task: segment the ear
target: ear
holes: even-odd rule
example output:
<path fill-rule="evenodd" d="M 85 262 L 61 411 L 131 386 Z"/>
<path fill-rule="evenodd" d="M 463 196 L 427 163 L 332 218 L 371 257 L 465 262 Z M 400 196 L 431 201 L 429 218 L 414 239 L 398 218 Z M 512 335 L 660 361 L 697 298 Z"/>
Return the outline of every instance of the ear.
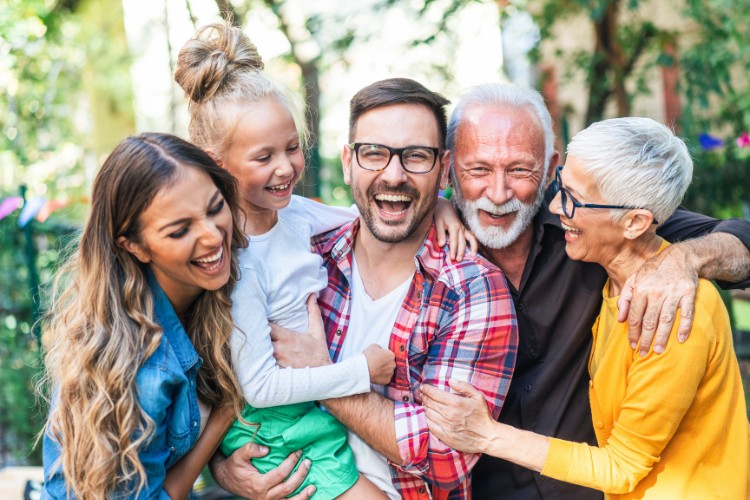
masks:
<path fill-rule="evenodd" d="M 225 168 L 224 163 L 222 159 L 216 152 L 216 151 L 211 148 L 206 148 L 205 151 L 214 161 L 216 164 L 222 168 Z"/>
<path fill-rule="evenodd" d="M 448 183 L 450 168 L 451 150 L 446 150 L 442 156 L 440 168 L 441 168 L 440 177 L 440 189 L 445 189 Z"/>
<path fill-rule="evenodd" d="M 142 263 L 147 264 L 151 261 L 150 255 L 141 244 L 128 239 L 124 236 L 120 236 L 116 241 L 117 245 L 133 255 L 134 257 Z"/>
<path fill-rule="evenodd" d="M 550 186 L 548 185 L 555 180 L 556 167 L 560 164 L 560 154 L 556 149 L 551 156 L 547 172 L 547 179 L 545 179 L 545 186 Z"/>
<path fill-rule="evenodd" d="M 343 180 L 347 185 L 351 185 L 351 166 L 354 150 L 345 144 L 343 147 L 341 155 L 341 160 L 343 172 Z"/>
<path fill-rule="evenodd" d="M 654 217 L 650 211 L 643 209 L 633 209 L 622 219 L 623 234 L 626 239 L 633 239 L 637 238 L 649 229 L 652 225 Z"/>

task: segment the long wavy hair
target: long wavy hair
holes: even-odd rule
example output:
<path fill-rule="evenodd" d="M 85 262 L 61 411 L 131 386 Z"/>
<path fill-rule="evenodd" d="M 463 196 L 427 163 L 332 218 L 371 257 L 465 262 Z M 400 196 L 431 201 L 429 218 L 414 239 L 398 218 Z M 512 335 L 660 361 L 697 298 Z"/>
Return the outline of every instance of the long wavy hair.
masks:
<path fill-rule="evenodd" d="M 204 362 L 198 373 L 197 394 L 202 401 L 213 406 L 232 405 L 238 414 L 245 403 L 233 372 L 228 341 L 233 327 L 231 316 L 231 293 L 238 274 L 238 265 L 234 250 L 246 244 L 238 219 L 238 198 L 235 180 L 198 147 L 171 135 L 150 133 L 127 138 L 117 146 L 105 161 L 94 182 L 91 213 L 77 249 L 55 278 L 49 311 L 44 323 L 45 373 L 39 387 L 51 402 L 51 410 L 44 432 L 60 444 L 62 470 L 69 492 L 82 499 L 105 498 L 114 492 L 140 492 L 147 480 L 138 450 L 152 438 L 155 425 L 139 405 L 136 384 L 137 370 L 159 345 L 163 330 L 154 320 L 154 301 L 146 279 L 145 266 L 116 242 L 122 236 L 138 242 L 140 217 L 160 191 L 172 182 L 181 169 L 194 168 L 207 173 L 222 194 L 231 210 L 233 219 L 231 272 L 228 283 L 216 291 L 204 290 L 191 307 L 186 326 L 188 336 Z"/>

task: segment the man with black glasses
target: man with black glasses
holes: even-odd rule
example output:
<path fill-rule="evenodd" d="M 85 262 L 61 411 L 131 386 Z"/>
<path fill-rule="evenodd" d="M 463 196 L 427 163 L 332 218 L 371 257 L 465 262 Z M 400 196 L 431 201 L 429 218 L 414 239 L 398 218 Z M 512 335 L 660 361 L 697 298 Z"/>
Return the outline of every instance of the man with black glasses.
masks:
<path fill-rule="evenodd" d="M 567 259 L 565 248 L 565 232 L 558 217 L 549 212 L 544 190 L 553 178 L 560 158 L 554 147 L 552 121 L 539 93 L 507 84 L 487 84 L 473 88 L 461 98 L 452 114 L 447 133 L 447 146 L 452 156 L 451 176 L 457 208 L 482 245 L 480 252 L 501 268 L 508 279 L 517 313 L 519 329 L 519 349 L 513 380 L 499 420 L 513 426 L 564 439 L 596 444 L 588 398 L 589 380 L 587 362 L 591 347 L 591 328 L 599 310 L 606 273 L 599 265 Z M 680 320 L 679 332 L 684 338 L 690 330 L 697 277 L 740 282 L 731 285 L 737 288 L 750 287 L 750 222 L 735 220 L 721 222 L 682 210 L 659 226 L 659 235 L 673 241 L 711 234 L 671 246 L 641 268 L 634 283 L 635 292 L 623 293 L 623 299 L 632 299 L 629 318 L 631 347 L 646 356 L 655 334 L 654 352 L 662 352 L 676 315 Z M 529 470 L 492 457 L 482 457 L 473 473 L 474 499 L 601 499 L 602 493 L 550 479 Z M 581 203 L 566 193 L 568 211 L 602 208 Z M 627 317 L 622 307 L 628 304 L 621 299 L 621 321 Z M 547 202 L 554 193 L 554 185 L 547 192 Z"/>

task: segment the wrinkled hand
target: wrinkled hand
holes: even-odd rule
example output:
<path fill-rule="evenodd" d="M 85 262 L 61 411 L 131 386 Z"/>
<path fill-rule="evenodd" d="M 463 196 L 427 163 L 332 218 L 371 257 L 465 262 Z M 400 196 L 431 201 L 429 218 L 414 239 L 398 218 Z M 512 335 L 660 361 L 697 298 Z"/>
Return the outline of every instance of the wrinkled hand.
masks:
<path fill-rule="evenodd" d="M 648 352 L 652 342 L 656 353 L 662 353 L 666 346 L 679 306 L 680 314 L 678 340 L 683 343 L 689 336 L 693 321 L 695 298 L 698 282 L 698 273 L 688 264 L 688 259 L 674 246 L 670 246 L 644 263 L 642 267 L 625 282 L 618 303 L 619 314 L 618 321 L 628 321 L 628 338 L 633 349 L 638 348 L 641 356 L 645 356 Z"/>
<path fill-rule="evenodd" d="M 363 351 L 367 361 L 370 378 L 370 382 L 376 384 L 385 385 L 389 383 L 392 377 L 396 367 L 395 359 L 395 355 L 392 351 L 385 349 L 376 344 L 372 344 Z"/>
<path fill-rule="evenodd" d="M 304 460 L 296 471 L 292 472 L 301 454 L 299 451 L 291 454 L 276 468 L 263 475 L 251 464 L 251 459 L 264 456 L 268 453 L 268 449 L 253 443 L 248 443 L 234 452 L 230 457 L 224 458 L 220 453 L 216 453 L 210 463 L 210 469 L 215 480 L 224 489 L 236 495 L 256 500 L 275 500 L 284 498 L 292 493 L 302 484 L 310 468 L 310 460 Z M 305 500 L 310 498 L 315 491 L 315 486 L 311 485 L 290 499 L 295 500 Z"/>
<path fill-rule="evenodd" d="M 271 337 L 274 348 L 274 356 L 279 366 L 297 368 L 324 366 L 331 362 L 322 321 L 315 295 L 311 294 L 307 299 L 308 319 L 308 328 L 307 333 L 298 333 L 275 324 L 271 322 Z"/>
<path fill-rule="evenodd" d="M 451 202 L 441 197 L 437 203 L 434 218 L 436 224 L 437 238 L 437 244 L 441 247 L 445 246 L 446 242 L 449 244 L 449 255 L 451 260 L 461 262 L 466 253 L 467 242 L 470 254 L 476 255 L 478 248 L 478 242 L 475 236 L 469 229 L 464 226 Z"/>
<path fill-rule="evenodd" d="M 458 451 L 469 453 L 484 453 L 487 448 L 487 437 L 491 435 L 495 422 L 491 415 L 483 394 L 468 383 L 461 381 L 450 381 L 449 386 L 458 394 L 453 394 L 429 385 L 421 385 L 422 404 L 425 409 L 428 425 L 430 432 L 448 446 Z"/>

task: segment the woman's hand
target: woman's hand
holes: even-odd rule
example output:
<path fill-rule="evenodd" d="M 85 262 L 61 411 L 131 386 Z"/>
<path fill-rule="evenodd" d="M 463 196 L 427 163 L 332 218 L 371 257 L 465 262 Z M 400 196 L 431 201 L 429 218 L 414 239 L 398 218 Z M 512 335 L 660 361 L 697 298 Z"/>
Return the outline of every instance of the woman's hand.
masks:
<path fill-rule="evenodd" d="M 236 495 L 255 500 L 275 500 L 284 498 L 292 493 L 301 485 L 309 471 L 310 463 L 307 459 L 302 462 L 296 471 L 292 472 L 301 454 L 299 451 L 291 454 L 277 467 L 265 474 L 261 474 L 251 463 L 251 459 L 265 456 L 268 452 L 268 448 L 252 443 L 248 443 L 235 451 L 230 457 L 224 458 L 220 453 L 216 453 L 210 463 L 210 470 L 217 483 L 226 490 Z M 311 485 L 290 499 L 295 500 L 308 500 L 315 491 L 315 487 Z"/>
<path fill-rule="evenodd" d="M 298 333 L 270 322 L 275 359 L 280 367 L 298 368 L 324 366 L 332 363 L 329 353 L 320 312 L 315 295 L 311 294 L 308 298 L 307 304 L 308 312 L 308 333 Z"/>
<path fill-rule="evenodd" d="M 449 385 L 457 394 L 450 393 L 429 385 L 421 385 L 422 405 L 425 409 L 430 432 L 444 443 L 456 450 L 468 453 L 487 453 L 487 440 L 492 433 L 496 423 L 492 417 L 483 394 L 468 383 L 461 381 L 449 381 Z"/>
<path fill-rule="evenodd" d="M 450 258 L 455 261 L 461 261 L 466 253 L 466 245 L 468 241 L 470 253 L 475 255 L 478 250 L 478 243 L 476 237 L 464 226 L 451 202 L 445 198 L 439 197 L 436 207 L 434 217 L 437 232 L 438 244 L 441 248 L 447 243 L 449 244 Z M 446 242 L 446 233 L 449 235 Z"/>
<path fill-rule="evenodd" d="M 376 384 L 385 385 L 389 383 L 392 377 L 396 367 L 395 359 L 395 355 L 392 351 L 385 349 L 376 344 L 372 344 L 363 351 L 367 361 L 370 378 L 370 382 Z"/>

